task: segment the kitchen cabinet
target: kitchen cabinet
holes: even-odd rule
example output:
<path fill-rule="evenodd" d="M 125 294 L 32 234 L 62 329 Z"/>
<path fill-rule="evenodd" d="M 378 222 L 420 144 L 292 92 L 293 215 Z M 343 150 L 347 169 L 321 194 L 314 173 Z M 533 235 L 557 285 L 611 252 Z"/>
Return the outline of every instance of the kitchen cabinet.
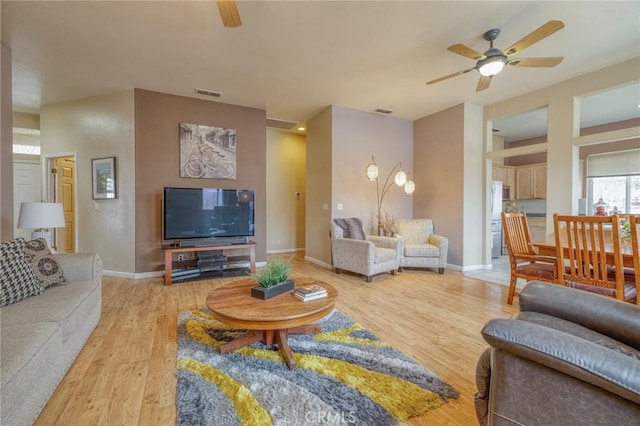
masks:
<path fill-rule="evenodd" d="M 515 200 L 516 175 L 516 171 L 515 167 L 511 166 L 498 165 L 494 165 L 492 169 L 492 180 L 499 181 L 503 182 L 503 186 L 508 186 L 510 189 L 510 200 Z"/>
<path fill-rule="evenodd" d="M 546 218 L 542 217 L 533 217 L 527 216 L 527 222 L 529 226 L 530 234 L 531 241 L 546 241 Z"/>
<path fill-rule="evenodd" d="M 538 164 L 536 165 L 521 166 L 516 168 L 516 199 L 546 199 L 547 175 L 547 168 L 546 164 Z"/>

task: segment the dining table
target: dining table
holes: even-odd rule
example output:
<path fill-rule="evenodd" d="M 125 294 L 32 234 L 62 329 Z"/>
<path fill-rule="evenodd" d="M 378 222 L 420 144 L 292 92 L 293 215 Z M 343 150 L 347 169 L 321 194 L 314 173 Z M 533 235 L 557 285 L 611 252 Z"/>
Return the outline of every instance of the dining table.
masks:
<path fill-rule="evenodd" d="M 536 253 L 548 256 L 556 256 L 557 254 L 556 241 L 535 241 L 530 243 Z M 623 260 L 623 266 L 626 268 L 634 268 L 633 251 L 630 244 L 621 244 L 621 248 Z M 609 243 L 605 245 L 607 264 L 614 265 L 613 250 L 613 244 Z M 565 247 L 565 256 L 568 255 L 568 249 Z"/>

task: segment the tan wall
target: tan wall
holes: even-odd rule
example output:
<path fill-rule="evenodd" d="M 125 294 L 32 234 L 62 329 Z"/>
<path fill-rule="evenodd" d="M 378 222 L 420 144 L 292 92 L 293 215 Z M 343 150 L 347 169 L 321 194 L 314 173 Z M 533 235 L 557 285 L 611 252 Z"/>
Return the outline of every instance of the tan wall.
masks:
<path fill-rule="evenodd" d="M 434 220 L 435 232 L 449 238 L 449 247 L 448 264 L 463 265 L 463 228 L 464 179 L 464 105 L 462 104 L 414 121 L 414 164 L 418 165 L 415 172 L 416 180 L 413 214 L 415 218 L 430 218 Z M 476 206 L 479 212 L 481 206 Z"/>
<path fill-rule="evenodd" d="M 77 153 L 77 183 L 76 187 L 77 235 L 77 252 L 96 252 L 101 256 L 105 272 L 135 273 L 135 179 L 134 92 L 130 90 L 121 92 L 75 100 L 43 107 L 41 111 L 41 152 L 43 156 L 73 153 Z M 105 200 L 92 200 L 92 158 L 116 157 L 117 199 Z"/>
<path fill-rule="evenodd" d="M 460 266 L 465 270 L 474 269 L 483 262 L 484 235 L 490 235 L 489 223 L 478 206 L 484 206 L 485 211 L 488 211 L 489 188 L 491 188 L 488 181 L 485 187 L 484 173 L 488 175 L 490 180 L 492 171 L 489 167 L 485 169 L 486 163 L 477 160 L 483 158 L 484 148 L 483 142 L 484 110 L 482 106 L 468 103 L 464 103 L 464 141 L 463 180 L 464 194 L 463 199 L 464 205 L 462 211 L 463 228 L 461 249 L 462 253 L 461 263 L 455 263 L 456 258 L 449 257 L 448 263 Z M 439 215 L 447 215 L 448 206 L 442 206 Z"/>
<path fill-rule="evenodd" d="M 266 249 L 268 253 L 273 253 L 303 250 L 305 245 L 305 211 L 306 189 L 306 140 L 305 136 L 267 128 L 267 193 L 266 207 L 267 215 L 266 220 L 268 224 Z"/>
<path fill-rule="evenodd" d="M 331 265 L 331 254 L 329 236 L 329 222 L 331 218 L 332 164 L 331 160 L 332 140 L 332 108 L 328 107 L 309 121 L 307 127 L 307 143 L 306 212 L 305 235 L 305 258 L 311 261 L 325 265 Z M 326 210 L 322 207 L 326 205 Z"/>
<path fill-rule="evenodd" d="M 18 112 L 13 111 L 13 127 L 21 128 L 34 129 L 40 129 L 40 116 L 37 114 L 33 114 Z"/>
<path fill-rule="evenodd" d="M 141 273 L 161 270 L 163 265 L 162 238 L 162 192 L 164 186 L 189 187 L 212 187 L 256 190 L 256 215 L 255 219 L 256 235 L 252 238 L 256 243 L 256 260 L 260 262 L 266 259 L 266 114 L 263 110 L 136 89 L 135 94 L 135 130 L 136 150 L 135 177 L 136 197 L 135 204 L 136 272 Z M 237 129 L 237 168 L 235 180 L 181 178 L 179 174 L 179 123 L 189 123 Z"/>
<path fill-rule="evenodd" d="M 13 221 L 14 216 L 13 207 L 13 168 L 12 145 L 12 82 L 11 51 L 3 42 L 0 45 L 0 241 L 9 240 L 13 238 L 13 232 L 14 228 Z"/>

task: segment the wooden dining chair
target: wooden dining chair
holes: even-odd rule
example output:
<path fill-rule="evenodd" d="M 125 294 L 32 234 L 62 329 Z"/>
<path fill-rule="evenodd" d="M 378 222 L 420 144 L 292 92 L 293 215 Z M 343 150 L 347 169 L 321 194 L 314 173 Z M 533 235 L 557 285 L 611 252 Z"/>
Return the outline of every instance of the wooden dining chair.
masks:
<path fill-rule="evenodd" d="M 517 278 L 521 278 L 528 281 L 535 280 L 556 283 L 558 279 L 557 272 L 557 258 L 552 256 L 544 256 L 536 254 L 531 245 L 530 231 L 527 221 L 526 214 L 522 212 L 510 213 L 502 212 L 502 224 L 509 256 L 511 277 L 508 293 L 507 303 L 512 304 L 516 291 Z"/>
<path fill-rule="evenodd" d="M 635 282 L 625 282 L 620 236 L 619 219 L 617 215 L 607 216 L 575 216 L 554 214 L 554 227 L 558 262 L 560 266 L 559 283 L 571 287 L 634 303 L 637 301 Z"/>
<path fill-rule="evenodd" d="M 640 293 L 640 215 L 630 215 L 629 218 L 632 250 L 634 267 L 634 280 L 636 288 L 636 304 L 640 305 L 640 297 L 638 297 L 638 293 Z"/>

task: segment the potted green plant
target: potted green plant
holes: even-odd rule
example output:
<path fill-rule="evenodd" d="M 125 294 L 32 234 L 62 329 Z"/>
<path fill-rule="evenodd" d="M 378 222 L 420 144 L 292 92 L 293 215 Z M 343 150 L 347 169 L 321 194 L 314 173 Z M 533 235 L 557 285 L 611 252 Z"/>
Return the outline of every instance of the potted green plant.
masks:
<path fill-rule="evenodd" d="M 288 278 L 291 268 L 290 263 L 280 258 L 268 259 L 266 266 L 251 276 L 260 284 L 251 289 L 251 296 L 265 300 L 280 294 L 294 289 L 295 285 L 294 280 L 289 280 Z"/>

